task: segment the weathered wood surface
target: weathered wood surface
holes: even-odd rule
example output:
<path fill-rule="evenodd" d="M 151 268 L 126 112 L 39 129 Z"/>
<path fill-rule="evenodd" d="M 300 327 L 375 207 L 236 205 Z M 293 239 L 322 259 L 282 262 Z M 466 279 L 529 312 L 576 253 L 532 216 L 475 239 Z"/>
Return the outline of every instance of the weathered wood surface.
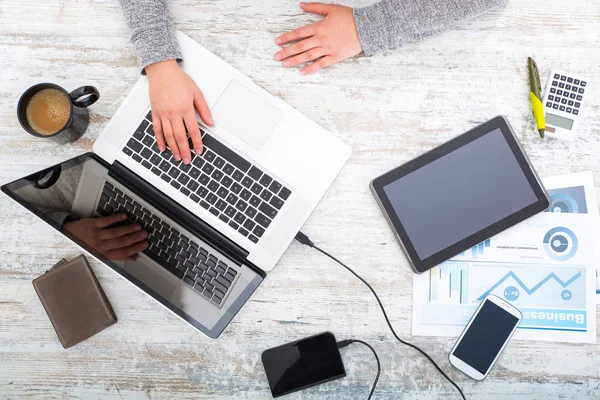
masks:
<path fill-rule="evenodd" d="M 600 397 L 600 346 L 513 341 L 487 380 L 476 383 L 450 367 L 446 358 L 454 339 L 410 336 L 412 273 L 366 186 L 373 177 L 498 114 L 508 116 L 541 176 L 592 169 L 598 192 L 600 184 L 600 89 L 587 98 L 590 115 L 575 143 L 539 139 L 534 130 L 528 97 L 526 56 L 534 56 L 545 80 L 552 66 L 584 74 L 600 88 L 600 2 L 593 0 L 511 0 L 507 6 L 437 37 L 369 58 L 358 57 L 304 78 L 296 69 L 284 69 L 271 59 L 276 50 L 275 36 L 315 18 L 302 15 L 296 0 L 171 1 L 175 25 L 260 84 L 353 146 L 353 156 L 303 229 L 312 239 L 350 264 L 376 287 L 399 334 L 426 348 L 472 399 L 596 399 Z M 339 338 L 358 338 L 371 342 L 381 355 L 383 371 L 375 399 L 456 399 L 454 389 L 416 352 L 400 345 L 391 336 L 371 294 L 345 270 L 305 247 L 293 243 L 279 264 L 219 340 L 210 340 L 189 327 L 96 261 L 92 265 L 119 318 L 119 323 L 70 350 L 62 349 L 30 282 L 62 257 L 74 257 L 79 250 L 4 196 L 0 200 L 0 398 L 142 398 L 269 399 L 270 395 L 259 356 L 265 348 L 330 329 Z M 0 182 L 6 182 L 88 150 L 139 75 L 135 55 L 116 0 L 0 0 Z M 66 146 L 31 137 L 20 128 L 15 114 L 18 97 L 29 85 L 48 80 L 72 89 L 82 82 L 98 86 L 102 99 L 91 108 L 91 123 L 84 137 Z M 365 399 L 375 374 L 375 362 L 366 348 L 352 346 L 342 351 L 348 374 L 347 378 L 292 395 L 288 399 Z M 348 1 L 351 6 L 370 4 L 370 0 Z"/>

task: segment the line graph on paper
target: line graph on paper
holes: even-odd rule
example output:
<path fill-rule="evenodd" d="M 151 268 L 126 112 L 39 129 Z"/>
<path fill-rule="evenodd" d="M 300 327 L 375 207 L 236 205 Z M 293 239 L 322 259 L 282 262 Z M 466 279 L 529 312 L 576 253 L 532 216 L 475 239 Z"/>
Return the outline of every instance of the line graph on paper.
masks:
<path fill-rule="evenodd" d="M 429 303 L 458 304 L 470 305 L 479 303 L 487 294 L 493 294 L 509 301 L 516 306 L 525 307 L 542 304 L 546 307 L 565 308 L 585 308 L 585 299 L 582 295 L 585 291 L 585 268 L 577 267 L 553 267 L 551 272 L 543 265 L 539 266 L 495 263 L 480 263 L 472 262 L 464 263 L 451 261 L 439 265 L 429 271 Z"/>

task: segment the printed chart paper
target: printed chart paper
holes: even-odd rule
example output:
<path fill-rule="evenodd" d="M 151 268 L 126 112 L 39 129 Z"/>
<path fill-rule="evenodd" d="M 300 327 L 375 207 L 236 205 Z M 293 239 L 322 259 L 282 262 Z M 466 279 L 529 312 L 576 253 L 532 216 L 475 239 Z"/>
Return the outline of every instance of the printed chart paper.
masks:
<path fill-rule="evenodd" d="M 483 242 L 422 274 L 413 276 L 413 335 L 436 336 L 458 336 L 483 298 L 491 293 L 508 301 L 521 310 L 523 319 L 514 337 L 516 339 L 596 343 L 596 302 L 597 268 L 594 245 L 599 242 L 598 228 L 600 224 L 594 186 L 591 173 L 587 172 L 542 179 L 551 197 L 549 209 Z"/>
<path fill-rule="evenodd" d="M 591 220 L 600 221 L 598 206 L 594 185 L 592 172 L 585 172 L 558 176 L 545 179 L 544 182 L 548 181 L 549 185 L 558 188 L 548 190 L 551 200 L 551 205 L 548 210 L 550 212 L 563 212 L 584 214 L 588 214 Z M 596 288 L 595 290 L 598 304 L 600 304 L 600 250 L 596 248 L 594 258 L 596 261 Z M 594 225 L 596 232 L 597 243 L 600 243 L 600 222 L 595 222 Z"/>

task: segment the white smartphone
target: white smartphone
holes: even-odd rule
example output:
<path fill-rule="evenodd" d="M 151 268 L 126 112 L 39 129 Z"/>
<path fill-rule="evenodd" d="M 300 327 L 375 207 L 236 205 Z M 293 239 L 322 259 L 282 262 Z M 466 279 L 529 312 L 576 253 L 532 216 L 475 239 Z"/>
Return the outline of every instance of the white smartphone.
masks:
<path fill-rule="evenodd" d="M 455 344 L 449 355 L 449 360 L 452 365 L 470 377 L 477 380 L 483 380 L 488 374 L 513 335 L 517 328 L 522 318 L 521 312 L 509 303 L 494 295 L 488 295 L 481 303 Z"/>

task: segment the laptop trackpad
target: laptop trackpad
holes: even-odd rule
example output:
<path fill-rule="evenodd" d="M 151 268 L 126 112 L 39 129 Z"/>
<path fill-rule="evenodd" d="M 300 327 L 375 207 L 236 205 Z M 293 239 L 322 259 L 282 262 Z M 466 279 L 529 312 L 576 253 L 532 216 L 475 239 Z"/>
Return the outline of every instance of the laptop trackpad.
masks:
<path fill-rule="evenodd" d="M 216 124 L 220 125 L 257 150 L 261 149 L 260 148 L 274 130 L 283 116 L 283 112 L 256 94 L 236 80 L 232 80 L 211 111 Z"/>
<path fill-rule="evenodd" d="M 167 300 L 171 298 L 176 289 L 177 285 L 176 277 L 172 275 L 163 268 L 157 265 L 152 261 L 140 254 L 136 261 L 129 261 L 124 264 L 123 269 L 127 272 L 150 288 L 162 297 Z"/>

